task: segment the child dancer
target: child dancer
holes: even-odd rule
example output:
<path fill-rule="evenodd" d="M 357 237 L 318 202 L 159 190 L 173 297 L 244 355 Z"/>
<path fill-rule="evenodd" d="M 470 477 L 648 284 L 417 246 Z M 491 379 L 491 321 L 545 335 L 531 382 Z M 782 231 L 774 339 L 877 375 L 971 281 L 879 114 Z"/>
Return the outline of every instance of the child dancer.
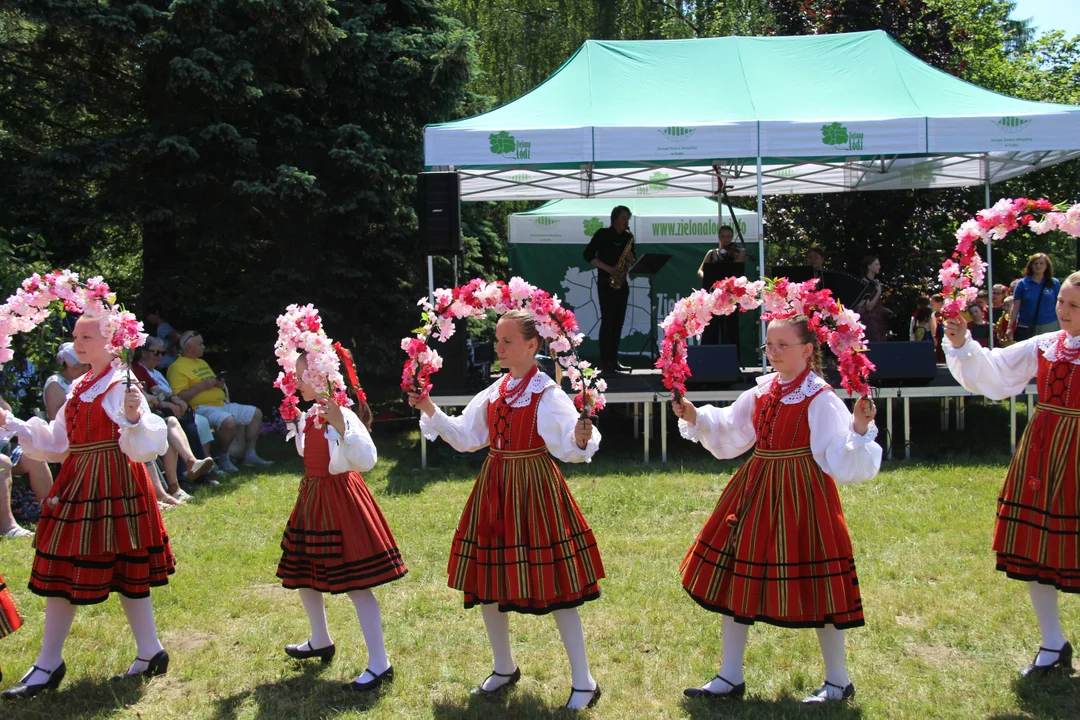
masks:
<path fill-rule="evenodd" d="M 448 568 L 450 587 L 463 591 L 466 609 L 479 603 L 494 656 L 494 672 L 472 691 L 477 695 L 497 693 L 518 682 L 521 673 L 511 654 L 508 613 L 553 614 L 572 667 L 572 691 L 565 707 L 575 710 L 595 705 L 601 692 L 590 672 L 578 606 L 600 596 L 598 581 L 605 576 L 595 539 L 552 456 L 566 462 L 588 462 L 599 447 L 600 433 L 586 420 L 580 420 L 572 401 L 556 383 L 537 368 L 535 357 L 541 342 L 533 316 L 526 311 L 515 310 L 504 313 L 496 328 L 496 353 L 509 374 L 475 397 L 459 417 L 449 418 L 428 398 L 409 393 L 409 404 L 422 410 L 421 430 L 431 441 L 441 435 L 452 447 L 464 452 L 490 447 L 454 536 Z"/>
<path fill-rule="evenodd" d="M 46 689 L 56 689 L 67 671 L 61 653 L 78 606 L 104 602 L 113 591 L 117 592 L 138 646 L 137 658 L 120 678 L 141 675 L 149 677 L 166 673 L 170 658 L 158 639 L 149 588 L 166 584 L 175 564 L 149 475 L 144 465 L 167 451 L 167 433 L 164 421 L 151 413 L 137 385 L 127 383 L 128 372 L 107 349 L 97 318 L 84 315 L 74 325 L 74 349 L 80 362 L 90 364 L 90 371 L 74 384 L 70 396 L 51 423 L 35 418 L 23 423 L 0 408 L 0 424 L 18 433 L 20 445 L 29 457 L 64 463 L 46 499 L 34 543 L 36 550 L 29 587 L 32 592 L 47 598 L 42 648 L 35 664 L 18 683 L 2 693 L 3 699 L 29 698 Z"/>
<path fill-rule="evenodd" d="M 816 703 L 845 700 L 856 692 L 845 667 L 843 630 L 865 624 L 850 540 L 836 485 L 868 480 L 877 474 L 882 449 L 876 444 L 875 407 L 867 397 L 858 401 L 853 415 L 820 376 L 820 347 L 805 315 L 770 322 L 765 349 L 775 372 L 759 378 L 757 387 L 743 393 L 730 408 L 696 407 L 685 398 L 672 404 L 683 437 L 700 443 L 719 459 L 736 457 L 753 447 L 755 452 L 724 488 L 714 511 L 681 564 L 684 589 L 705 609 L 723 614 L 721 671 L 706 685 L 684 691 L 690 697 L 741 698 L 745 692 L 743 661 L 749 626 L 758 621 L 783 627 L 816 628 L 826 668 L 825 682 L 803 702 Z"/>
<path fill-rule="evenodd" d="M 327 628 L 323 593 L 346 593 L 355 607 L 368 650 L 368 668 L 345 688 L 353 691 L 368 692 L 393 679 L 393 669 L 386 655 L 379 605 L 371 589 L 404 576 L 407 571 L 391 531 L 379 507 L 360 475 L 376 466 L 377 452 L 367 429 L 372 417 L 358 383 L 351 355 L 338 344 L 333 345 L 346 371 L 346 383 L 356 402 L 357 413 L 322 399 L 297 420 L 296 448 L 304 459 L 305 473 L 281 543 L 283 554 L 276 574 L 288 589 L 298 589 L 311 626 L 310 640 L 298 645 L 287 645 L 284 652 L 297 659 L 317 657 L 328 662 L 337 651 Z M 297 388 L 305 401 L 317 400 L 318 395 L 305 375 L 309 368 L 305 356 L 296 362 Z"/>
<path fill-rule="evenodd" d="M 1063 634 L 1058 607 L 1058 591 L 1080 593 L 1080 490 L 1077 477 L 1080 464 L 1080 371 L 1080 272 L 1067 277 L 1057 298 L 1056 311 L 1062 330 L 1038 335 L 1002 349 L 988 350 L 973 341 L 962 318 L 946 320 L 944 346 L 949 369 L 958 382 L 969 391 L 997 400 L 1020 394 L 1033 377 L 1037 379 L 1039 403 L 1019 442 L 999 497 L 993 547 L 997 557 L 997 568 L 1011 578 L 1025 581 L 1043 641 L 1032 663 L 1021 670 L 1023 676 L 1043 674 L 1057 667 L 1071 672 L 1073 649 Z"/>
<path fill-rule="evenodd" d="M 2 575 L 0 575 L 0 639 L 10 634 L 22 626 L 22 619 L 18 612 L 11 595 L 10 591 L 5 583 Z M 2 680 L 2 669 L 0 669 L 0 680 Z"/>

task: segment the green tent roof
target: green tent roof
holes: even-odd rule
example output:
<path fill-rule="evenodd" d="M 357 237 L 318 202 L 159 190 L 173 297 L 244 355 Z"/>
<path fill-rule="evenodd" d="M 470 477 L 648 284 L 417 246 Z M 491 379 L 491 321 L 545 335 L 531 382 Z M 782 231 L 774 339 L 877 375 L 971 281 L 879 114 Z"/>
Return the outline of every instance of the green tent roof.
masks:
<path fill-rule="evenodd" d="M 882 31 L 830 35 L 783 37 L 740 37 L 655 41 L 588 41 L 548 79 L 524 96 L 483 115 L 425 128 L 426 166 L 464 169 L 463 198 L 632 195 L 660 169 L 667 194 L 706 194 L 712 164 L 718 164 L 735 181 L 759 156 L 767 167 L 766 193 L 949 186 L 995 181 L 1076 156 L 1080 146 L 1080 107 L 1019 100 L 980 88 L 926 65 Z M 752 194 L 757 176 L 752 182 L 736 183 L 736 191 Z"/>

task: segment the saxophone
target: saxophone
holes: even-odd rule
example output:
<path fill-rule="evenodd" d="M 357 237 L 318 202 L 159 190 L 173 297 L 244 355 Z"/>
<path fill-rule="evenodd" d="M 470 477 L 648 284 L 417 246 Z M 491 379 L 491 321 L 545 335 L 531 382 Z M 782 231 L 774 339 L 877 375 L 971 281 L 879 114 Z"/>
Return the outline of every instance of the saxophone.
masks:
<path fill-rule="evenodd" d="M 622 287 L 633 263 L 633 235 L 625 245 L 612 274 L 609 282 L 611 288 L 618 289 Z"/>

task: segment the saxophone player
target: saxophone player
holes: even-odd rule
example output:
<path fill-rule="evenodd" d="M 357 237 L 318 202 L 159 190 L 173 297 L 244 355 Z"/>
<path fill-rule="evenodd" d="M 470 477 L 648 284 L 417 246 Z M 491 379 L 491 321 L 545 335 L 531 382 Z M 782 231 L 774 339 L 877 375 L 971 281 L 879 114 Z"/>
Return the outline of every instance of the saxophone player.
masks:
<path fill-rule="evenodd" d="M 631 213 L 629 208 L 621 205 L 612 209 L 610 226 L 597 230 L 584 251 L 584 259 L 597 268 L 597 287 L 601 318 L 599 341 L 602 371 L 609 373 L 627 372 L 630 368 L 618 362 L 618 353 L 629 296 L 629 278 L 624 278 L 618 287 L 613 287 L 612 275 L 616 273 L 616 266 L 630 267 L 634 264 L 633 237 L 628 230 Z"/>

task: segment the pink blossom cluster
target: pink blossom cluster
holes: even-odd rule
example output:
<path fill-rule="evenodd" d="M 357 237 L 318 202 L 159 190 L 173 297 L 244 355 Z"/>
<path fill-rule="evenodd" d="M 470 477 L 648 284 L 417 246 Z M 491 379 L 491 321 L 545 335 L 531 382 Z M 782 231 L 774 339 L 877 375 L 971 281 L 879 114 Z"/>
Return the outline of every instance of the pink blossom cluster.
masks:
<path fill-rule="evenodd" d="M 316 393 L 342 407 L 350 407 L 353 403 L 346 393 L 347 387 L 341 371 L 340 359 L 333 346 L 333 341 L 326 335 L 317 309 L 311 303 L 303 306 L 292 304 L 277 318 L 278 336 L 275 346 L 275 354 L 282 369 L 274 383 L 274 387 L 280 389 L 285 397 L 279 408 L 280 416 L 287 422 L 294 420 L 300 415 L 298 407 L 296 364 L 301 355 L 305 356 L 306 368 L 302 379 L 313 387 Z M 320 410 L 316 404 L 316 414 Z"/>
<path fill-rule="evenodd" d="M 1046 199 L 1003 198 L 991 207 L 979 211 L 975 217 L 962 223 L 956 234 L 957 246 L 950 258 L 945 260 L 938 274 L 945 299 L 942 312 L 945 317 L 955 317 L 976 300 L 979 287 L 984 284 L 987 266 L 977 251 L 977 242 L 987 243 L 1005 238 L 1008 234 L 1022 226 L 1037 234 L 1044 234 L 1054 230 L 1060 230 L 1074 237 L 1080 237 L 1080 203 L 1063 210 Z M 1045 213 L 1040 221 L 1036 219 L 1036 213 Z"/>
<path fill-rule="evenodd" d="M 535 320 L 539 334 L 547 341 L 552 352 L 566 371 L 577 397 L 575 401 L 581 411 L 590 416 L 604 407 L 606 382 L 598 378 L 599 372 L 577 358 L 576 349 L 584 339 L 573 312 L 562 306 L 558 297 L 530 284 L 519 277 L 513 277 L 509 282 L 499 281 L 490 282 L 477 278 L 456 288 L 441 288 L 434 291 L 432 299 L 424 297 L 416 303 L 422 308 L 422 323 L 412 336 L 402 339 L 401 346 L 408 356 L 403 369 L 401 386 L 404 391 L 418 390 L 422 396 L 427 396 L 433 387 L 430 378 L 442 366 L 442 359 L 428 343 L 432 339 L 444 342 L 454 333 L 454 319 L 480 318 L 490 311 L 501 314 L 513 309 L 527 310 Z"/>
<path fill-rule="evenodd" d="M 822 344 L 827 344 L 838 358 L 842 385 L 850 394 L 870 392 L 867 379 L 874 367 L 866 355 L 865 329 L 856 313 L 839 305 L 828 290 L 816 290 L 816 280 L 794 283 L 785 278 L 762 281 L 752 281 L 740 278 L 727 278 L 716 283 L 711 291 L 699 290 L 680 300 L 661 325 L 665 333 L 656 367 L 661 370 L 664 385 L 677 397 L 685 395 L 685 382 L 691 375 L 686 356 L 686 342 L 691 337 L 699 337 L 714 315 L 726 315 L 739 310 L 763 309 L 762 319 L 766 321 L 803 314 L 810 318 L 810 326 Z"/>
<path fill-rule="evenodd" d="M 12 359 L 11 340 L 13 335 L 32 331 L 50 316 L 53 303 L 60 301 L 66 311 L 85 314 L 98 320 L 100 330 L 106 341 L 105 348 L 110 354 L 123 355 L 142 345 L 147 338 L 141 322 L 132 314 L 116 304 L 116 296 L 100 276 L 91 277 L 83 283 L 77 274 L 65 268 L 42 275 L 36 273 L 25 279 L 0 308 L 0 366 Z"/>

